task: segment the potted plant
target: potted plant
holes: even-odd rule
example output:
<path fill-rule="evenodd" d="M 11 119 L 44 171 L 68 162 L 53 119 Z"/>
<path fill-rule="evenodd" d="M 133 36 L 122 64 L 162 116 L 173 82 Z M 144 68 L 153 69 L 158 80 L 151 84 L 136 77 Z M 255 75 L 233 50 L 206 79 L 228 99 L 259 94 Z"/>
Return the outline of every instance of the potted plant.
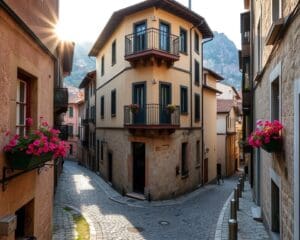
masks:
<path fill-rule="evenodd" d="M 139 112 L 139 108 L 140 108 L 138 104 L 131 104 L 129 107 L 132 113 L 135 114 Z"/>
<path fill-rule="evenodd" d="M 166 109 L 170 115 L 171 114 L 174 113 L 176 109 L 176 106 L 171 104 L 170 104 L 166 106 Z"/>
<path fill-rule="evenodd" d="M 248 139 L 248 143 L 254 148 L 262 148 L 266 151 L 270 153 L 273 152 L 277 152 L 281 151 L 282 143 L 281 130 L 283 129 L 283 125 L 278 121 L 276 120 L 272 122 L 268 121 L 260 121 L 257 123 L 257 127 L 255 131 L 251 133 L 250 137 Z"/>
<path fill-rule="evenodd" d="M 29 129 L 29 133 L 23 136 L 16 135 L 12 137 L 3 149 L 5 153 L 6 157 L 7 163 L 11 168 L 19 170 L 24 170 L 32 168 L 36 166 L 41 165 L 46 162 L 59 157 L 65 157 L 68 149 L 69 148 L 67 144 L 59 139 L 59 135 L 60 131 L 49 127 L 48 123 L 41 118 L 40 125 L 38 129 L 30 132 L 30 127 L 32 124 L 32 119 L 28 118 L 26 122 L 27 128 Z M 5 136 L 9 137 L 9 132 L 7 132 Z"/>

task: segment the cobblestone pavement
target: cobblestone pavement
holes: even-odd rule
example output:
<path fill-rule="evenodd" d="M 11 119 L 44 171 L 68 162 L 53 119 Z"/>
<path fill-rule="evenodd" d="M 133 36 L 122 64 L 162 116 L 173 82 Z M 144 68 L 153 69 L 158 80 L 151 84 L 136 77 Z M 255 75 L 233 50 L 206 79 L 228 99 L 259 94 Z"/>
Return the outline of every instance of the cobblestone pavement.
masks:
<path fill-rule="evenodd" d="M 169 201 L 155 202 L 140 201 L 123 197 L 111 188 L 98 176 L 94 173 L 72 162 L 65 161 L 64 169 L 59 181 L 55 199 L 55 206 L 72 206 L 79 211 L 89 223 L 91 231 L 91 239 L 104 240 L 137 240 L 141 239 L 154 240 L 166 239 L 175 240 L 214 239 L 216 225 L 219 215 L 224 203 L 231 193 L 236 180 L 232 179 L 227 179 L 224 184 L 218 185 L 213 184 L 200 188 L 192 193 L 178 199 Z M 61 238 L 60 240 L 66 239 L 70 240 L 73 238 Z"/>
<path fill-rule="evenodd" d="M 256 206 L 252 199 L 252 195 L 250 186 L 248 182 L 245 182 L 245 188 L 241 198 L 239 200 L 240 211 L 237 212 L 238 230 L 238 240 L 266 240 L 270 238 L 262 222 L 257 221 L 252 218 L 251 208 Z M 233 193 L 225 204 L 221 212 L 217 226 L 217 232 L 216 230 L 215 240 L 223 240 L 228 239 L 228 221 L 230 217 L 230 201 L 233 197 Z"/>

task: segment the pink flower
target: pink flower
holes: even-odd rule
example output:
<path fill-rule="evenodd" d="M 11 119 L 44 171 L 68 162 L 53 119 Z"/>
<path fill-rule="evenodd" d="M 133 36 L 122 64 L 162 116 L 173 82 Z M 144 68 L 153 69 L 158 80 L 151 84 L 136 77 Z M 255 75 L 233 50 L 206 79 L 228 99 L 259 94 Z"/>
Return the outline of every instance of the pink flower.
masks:
<path fill-rule="evenodd" d="M 49 125 L 47 121 L 43 121 L 41 125 L 44 127 L 48 127 Z"/>
<path fill-rule="evenodd" d="M 10 135 L 10 131 L 8 129 L 5 133 L 5 136 L 9 136 Z"/>
<path fill-rule="evenodd" d="M 26 125 L 28 126 L 32 126 L 33 122 L 33 119 L 29 117 L 30 118 L 26 118 Z"/>

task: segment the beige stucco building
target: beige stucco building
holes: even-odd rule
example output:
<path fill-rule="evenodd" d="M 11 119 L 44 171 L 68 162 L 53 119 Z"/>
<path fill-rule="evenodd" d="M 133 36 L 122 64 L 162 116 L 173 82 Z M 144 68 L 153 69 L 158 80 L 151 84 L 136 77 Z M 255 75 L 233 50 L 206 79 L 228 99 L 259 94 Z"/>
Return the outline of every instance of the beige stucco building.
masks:
<path fill-rule="evenodd" d="M 245 133 L 246 138 L 251 130 L 251 120 L 253 129 L 258 120 L 280 120 L 284 127 L 282 134 L 283 139 L 282 152 L 275 154 L 269 153 L 260 148 L 248 152 L 249 158 L 254 155 L 249 165 L 250 171 L 250 179 L 253 187 L 255 201 L 261 207 L 263 219 L 271 234 L 281 239 L 300 239 L 299 232 L 299 218 L 300 212 L 299 199 L 300 189 L 299 177 L 300 173 L 299 168 L 299 132 L 300 127 L 299 123 L 300 75 L 300 5 L 299 0 L 280 0 L 266 1 L 258 0 L 256 1 L 244 1 L 246 12 L 241 15 L 242 44 L 241 59 L 243 74 L 243 97 L 246 101 L 243 108 L 244 112 L 247 113 Z"/>
<path fill-rule="evenodd" d="M 10 240 L 34 235 L 37 239 L 51 240 L 52 236 L 52 214 L 54 183 L 54 166 L 46 171 L 42 169 L 38 173 L 37 169 L 24 172 L 16 170 L 12 172 L 9 168 L 2 150 L 5 144 L 5 133 L 8 129 L 13 134 L 24 134 L 26 127 L 25 118 L 33 117 L 33 127 L 37 127 L 40 115 L 52 126 L 59 123 L 60 113 L 66 111 L 67 103 L 67 95 L 62 87 L 63 74 L 68 74 L 70 70 L 72 51 L 65 55 L 65 51 L 54 33 L 54 28 L 58 15 L 59 1 L 26 1 L 26 5 L 17 0 L 0 1 L 0 85 L 1 91 L 0 98 L 1 102 L 0 109 L 1 113 L 0 122 L 0 200 L 0 219 L 1 227 L 0 240 Z M 55 101 L 57 95 L 64 97 L 66 101 Z"/>
<path fill-rule="evenodd" d="M 91 50 L 90 55 L 97 58 L 96 70 L 97 74 L 96 93 L 96 137 L 100 144 L 96 148 L 100 174 L 118 190 L 125 194 L 138 193 L 150 199 L 167 199 L 191 191 L 203 183 L 203 143 L 202 72 L 202 44 L 205 39 L 213 38 L 213 34 L 203 18 L 175 1 L 165 0 L 148 0 L 115 12 L 110 19 Z M 215 178 L 214 174 L 208 174 L 208 182 Z"/>

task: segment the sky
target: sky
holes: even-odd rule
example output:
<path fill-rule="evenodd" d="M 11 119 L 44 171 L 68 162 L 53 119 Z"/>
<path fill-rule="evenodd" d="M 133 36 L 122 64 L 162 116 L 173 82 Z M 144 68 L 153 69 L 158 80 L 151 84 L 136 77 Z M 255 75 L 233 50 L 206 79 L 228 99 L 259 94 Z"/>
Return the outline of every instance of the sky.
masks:
<path fill-rule="evenodd" d="M 141 2 L 141 0 L 60 0 L 60 22 L 58 28 L 58 32 L 61 37 L 65 39 L 77 42 L 87 41 L 94 42 L 106 24 L 113 12 L 136 3 Z M 196 12 L 200 15 L 205 18 L 208 24 L 212 30 L 225 33 L 235 44 L 240 49 L 240 13 L 243 12 L 243 0 L 192 0 L 192 10 Z M 188 6 L 188 0 L 178 0 L 181 4 Z"/>

